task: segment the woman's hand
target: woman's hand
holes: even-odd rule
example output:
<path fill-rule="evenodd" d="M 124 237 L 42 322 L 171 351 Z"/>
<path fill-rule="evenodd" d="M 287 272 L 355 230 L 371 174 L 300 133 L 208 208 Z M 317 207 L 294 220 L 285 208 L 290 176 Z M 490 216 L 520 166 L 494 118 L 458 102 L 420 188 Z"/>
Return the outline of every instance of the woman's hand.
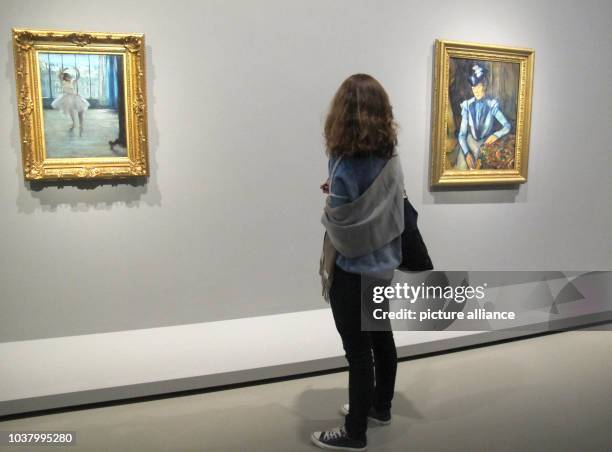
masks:
<path fill-rule="evenodd" d="M 491 144 L 498 140 L 497 136 L 493 135 L 491 135 L 485 140 L 485 144 L 489 145 L 490 144 Z"/>
<path fill-rule="evenodd" d="M 324 183 L 320 185 L 320 188 L 324 194 L 329 194 L 329 177 Z"/>
<path fill-rule="evenodd" d="M 466 162 L 470 170 L 475 168 L 475 162 L 472 154 L 470 153 L 472 152 L 468 152 L 465 159 L 466 159 Z"/>

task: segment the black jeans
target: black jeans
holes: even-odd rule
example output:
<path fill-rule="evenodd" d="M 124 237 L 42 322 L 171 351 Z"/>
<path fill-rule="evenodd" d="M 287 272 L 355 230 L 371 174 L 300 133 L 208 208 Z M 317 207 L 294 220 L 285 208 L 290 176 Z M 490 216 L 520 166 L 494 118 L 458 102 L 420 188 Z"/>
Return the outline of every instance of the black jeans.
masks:
<path fill-rule="evenodd" d="M 349 412 L 345 420 L 345 427 L 350 437 L 361 439 L 365 437 L 367 428 L 367 416 L 371 406 L 380 412 L 387 413 L 390 409 L 394 391 L 397 366 L 397 354 L 392 331 L 361 331 L 361 275 L 344 271 L 336 264 L 330 294 L 330 303 L 336 327 L 341 337 L 349 367 Z"/>

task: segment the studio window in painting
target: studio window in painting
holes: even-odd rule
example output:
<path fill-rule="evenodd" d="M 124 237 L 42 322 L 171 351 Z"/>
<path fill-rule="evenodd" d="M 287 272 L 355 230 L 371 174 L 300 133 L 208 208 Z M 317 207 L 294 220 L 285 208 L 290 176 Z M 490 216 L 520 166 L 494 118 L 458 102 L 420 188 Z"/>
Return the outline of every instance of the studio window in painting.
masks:
<path fill-rule="evenodd" d="M 144 74 L 144 35 L 105 33 L 85 33 L 15 29 L 13 32 L 24 172 L 26 179 L 89 178 L 108 178 L 132 176 L 146 176 L 148 172 L 145 81 Z"/>
<path fill-rule="evenodd" d="M 431 186 L 512 183 L 521 183 L 527 180 L 527 165 L 533 65 L 533 50 L 446 41 L 436 41 L 436 62 L 434 111 L 432 133 L 432 157 Z"/>

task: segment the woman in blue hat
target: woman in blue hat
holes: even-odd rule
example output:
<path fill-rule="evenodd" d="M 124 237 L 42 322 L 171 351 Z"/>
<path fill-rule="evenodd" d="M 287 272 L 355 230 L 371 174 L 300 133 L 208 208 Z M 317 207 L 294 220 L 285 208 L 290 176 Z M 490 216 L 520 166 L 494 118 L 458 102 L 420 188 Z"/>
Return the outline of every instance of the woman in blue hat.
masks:
<path fill-rule="evenodd" d="M 459 149 L 455 169 L 475 169 L 482 146 L 491 144 L 509 133 L 511 129 L 511 125 L 504 115 L 496 98 L 485 95 L 488 83 L 488 71 L 482 64 L 475 62 L 471 67 L 468 79 L 475 97 L 462 101 L 461 106 L 461 123 L 458 135 Z M 495 120 L 503 127 L 497 131 L 493 130 Z"/>

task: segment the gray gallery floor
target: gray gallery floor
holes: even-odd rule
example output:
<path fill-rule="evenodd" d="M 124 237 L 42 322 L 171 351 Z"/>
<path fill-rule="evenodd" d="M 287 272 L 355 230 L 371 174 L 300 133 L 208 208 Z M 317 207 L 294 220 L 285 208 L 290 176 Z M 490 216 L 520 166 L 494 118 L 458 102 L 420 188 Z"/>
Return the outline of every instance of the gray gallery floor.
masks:
<path fill-rule="evenodd" d="M 612 450 L 612 332 L 593 329 L 589 331 L 571 331 L 404 362 L 400 363 L 393 423 L 389 426 L 371 427 L 368 434 L 370 451 L 448 451 L 489 452 L 544 451 L 601 452 Z M 347 373 L 333 374 L 223 391 L 20 419 L 0 423 L 0 430 L 76 430 L 79 444 L 68 451 L 319 451 L 309 443 L 309 432 L 339 424 L 338 406 L 346 399 Z M 13 447 L 9 450 L 45 450 L 42 446 L 29 449 Z"/>

